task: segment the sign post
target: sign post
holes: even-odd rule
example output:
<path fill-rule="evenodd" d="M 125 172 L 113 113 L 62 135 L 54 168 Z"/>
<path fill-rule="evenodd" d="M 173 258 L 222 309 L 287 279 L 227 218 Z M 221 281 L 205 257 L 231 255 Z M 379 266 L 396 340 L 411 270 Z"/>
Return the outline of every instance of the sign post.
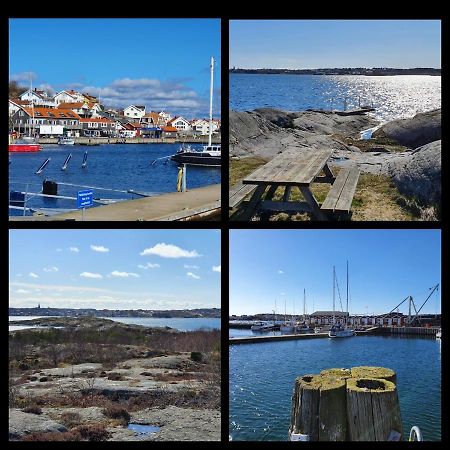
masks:
<path fill-rule="evenodd" d="M 82 209 L 82 221 L 84 221 L 84 211 L 87 206 L 92 206 L 93 204 L 93 190 L 86 190 L 82 191 L 78 191 L 77 196 L 77 209 Z"/>

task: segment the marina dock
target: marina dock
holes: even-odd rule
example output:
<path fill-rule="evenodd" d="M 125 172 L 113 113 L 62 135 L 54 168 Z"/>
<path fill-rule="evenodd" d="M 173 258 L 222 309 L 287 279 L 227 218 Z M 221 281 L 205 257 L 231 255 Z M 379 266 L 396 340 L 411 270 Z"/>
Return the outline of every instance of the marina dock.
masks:
<path fill-rule="evenodd" d="M 155 221 L 216 220 L 220 218 L 221 206 L 221 184 L 216 184 L 200 188 L 192 189 L 185 192 L 174 192 L 152 197 L 118 202 L 113 204 L 86 209 L 83 214 L 83 221 Z M 18 221 L 63 221 L 67 220 L 82 221 L 82 210 L 78 210 L 50 216 L 12 216 L 9 220 Z"/>

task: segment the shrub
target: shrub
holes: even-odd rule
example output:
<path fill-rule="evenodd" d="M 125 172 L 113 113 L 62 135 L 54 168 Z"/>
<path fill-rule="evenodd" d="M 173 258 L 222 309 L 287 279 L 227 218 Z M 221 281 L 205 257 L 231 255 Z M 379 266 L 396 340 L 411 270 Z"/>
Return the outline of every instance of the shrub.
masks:
<path fill-rule="evenodd" d="M 81 420 L 81 417 L 79 413 L 73 412 L 63 412 L 58 420 L 65 426 L 70 429 L 75 427 L 79 425 Z"/>
<path fill-rule="evenodd" d="M 21 441 L 81 441 L 82 439 L 81 435 L 76 433 L 68 432 L 39 432 L 31 433 L 22 437 Z"/>
<path fill-rule="evenodd" d="M 203 356 L 201 352 L 191 352 L 190 359 L 196 362 L 201 362 L 203 360 Z"/>
<path fill-rule="evenodd" d="M 85 440 L 98 442 L 107 440 L 110 434 L 105 428 L 98 425 L 82 425 L 72 429 L 71 432 L 75 435 L 79 435 Z"/>
<path fill-rule="evenodd" d="M 104 411 L 103 412 L 107 417 L 119 420 L 125 427 L 129 422 L 131 417 L 127 410 L 117 405 L 111 405 L 102 410 Z"/>
<path fill-rule="evenodd" d="M 39 406 L 35 405 L 31 405 L 22 409 L 23 412 L 33 414 L 39 415 L 42 414 L 42 410 Z"/>

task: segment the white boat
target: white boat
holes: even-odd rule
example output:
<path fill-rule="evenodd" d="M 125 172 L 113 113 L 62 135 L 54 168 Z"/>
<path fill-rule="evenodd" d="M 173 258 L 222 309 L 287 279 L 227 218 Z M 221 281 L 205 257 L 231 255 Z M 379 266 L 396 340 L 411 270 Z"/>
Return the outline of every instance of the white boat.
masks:
<path fill-rule="evenodd" d="M 347 327 L 347 324 L 344 325 L 335 323 L 335 291 L 336 279 L 335 268 L 333 265 L 333 324 L 328 334 L 329 338 L 342 338 L 355 336 L 355 331 Z M 347 314 L 348 312 L 348 261 L 347 263 Z"/>
<path fill-rule="evenodd" d="M 280 332 L 283 334 L 294 334 L 296 331 L 296 326 L 295 322 L 291 322 L 285 322 L 280 325 Z"/>
<path fill-rule="evenodd" d="M 211 56 L 210 73 L 210 97 L 209 120 L 209 130 L 208 145 L 203 146 L 202 150 L 196 150 L 189 147 L 181 146 L 177 153 L 169 158 L 177 163 L 200 166 L 212 166 L 221 167 L 221 144 L 212 144 L 212 116 L 213 94 L 213 84 L 214 62 L 214 58 Z"/>
<path fill-rule="evenodd" d="M 274 324 L 269 323 L 260 321 L 262 322 L 260 322 L 251 326 L 251 330 L 255 332 L 260 332 L 271 331 L 275 329 Z"/>
<path fill-rule="evenodd" d="M 74 139 L 70 137 L 66 136 L 63 136 L 59 138 L 57 143 L 59 144 L 57 145 L 74 145 L 75 143 Z"/>
<path fill-rule="evenodd" d="M 313 333 L 314 331 L 310 326 L 305 323 L 303 324 L 297 325 L 297 333 L 301 333 L 305 334 L 309 333 Z"/>
<path fill-rule="evenodd" d="M 314 329 L 314 333 L 317 334 L 321 332 L 321 328 L 319 327 L 315 327 Z"/>
<path fill-rule="evenodd" d="M 441 329 L 439 329 L 436 333 L 436 338 L 441 339 Z"/>

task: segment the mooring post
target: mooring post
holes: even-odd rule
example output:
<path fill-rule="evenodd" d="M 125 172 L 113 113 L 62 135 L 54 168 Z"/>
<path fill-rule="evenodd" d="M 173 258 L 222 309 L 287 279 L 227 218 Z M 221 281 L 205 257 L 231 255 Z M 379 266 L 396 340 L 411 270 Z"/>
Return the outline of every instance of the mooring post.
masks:
<path fill-rule="evenodd" d="M 396 374 L 391 369 L 380 367 L 359 366 L 351 369 L 341 368 L 324 369 L 320 374 L 310 374 L 298 377 L 295 381 L 292 399 L 291 417 L 288 436 L 290 441 L 377 441 L 400 440 L 403 434 L 399 402 L 396 386 Z"/>
<path fill-rule="evenodd" d="M 182 192 L 186 192 L 186 164 L 183 164 L 182 187 Z"/>

